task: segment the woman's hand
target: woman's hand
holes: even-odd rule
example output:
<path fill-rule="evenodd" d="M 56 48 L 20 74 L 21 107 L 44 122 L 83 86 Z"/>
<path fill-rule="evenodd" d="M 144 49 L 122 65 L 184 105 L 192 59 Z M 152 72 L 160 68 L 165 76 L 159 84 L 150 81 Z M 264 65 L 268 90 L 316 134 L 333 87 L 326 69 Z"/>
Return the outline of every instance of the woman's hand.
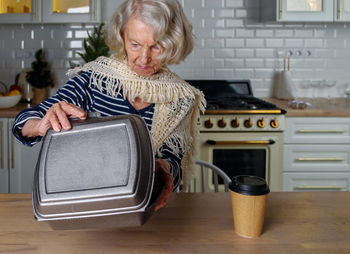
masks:
<path fill-rule="evenodd" d="M 29 137 L 44 136 L 49 129 L 52 128 L 57 132 L 58 132 L 63 128 L 68 131 L 71 127 L 71 125 L 68 119 L 70 117 L 77 117 L 81 119 L 86 119 L 87 114 L 84 110 L 79 107 L 64 101 L 61 101 L 51 106 L 42 119 L 29 119 L 25 124 L 22 129 L 22 135 Z"/>
<path fill-rule="evenodd" d="M 174 182 L 173 184 L 174 179 L 170 172 L 170 164 L 165 160 L 161 159 L 157 159 L 155 162 L 155 171 L 156 175 L 155 180 L 156 181 L 155 186 L 164 186 L 161 195 L 155 208 L 155 211 L 157 211 L 161 208 L 165 206 L 168 199 L 173 190 L 174 186 Z"/>

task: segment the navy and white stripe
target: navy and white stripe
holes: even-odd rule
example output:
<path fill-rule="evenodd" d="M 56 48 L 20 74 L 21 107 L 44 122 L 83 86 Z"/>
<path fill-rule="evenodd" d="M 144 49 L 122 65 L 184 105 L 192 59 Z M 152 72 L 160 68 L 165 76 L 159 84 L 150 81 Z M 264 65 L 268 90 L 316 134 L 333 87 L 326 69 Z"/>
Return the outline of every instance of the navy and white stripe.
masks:
<path fill-rule="evenodd" d="M 154 104 L 138 111 L 126 100 L 123 97 L 122 92 L 116 97 L 110 96 L 105 90 L 106 85 L 103 81 L 102 87 L 105 88 L 101 91 L 95 86 L 93 82 L 89 86 L 91 74 L 90 72 L 83 72 L 68 81 L 65 86 L 59 89 L 55 95 L 47 99 L 38 105 L 34 107 L 24 110 L 18 114 L 15 120 L 14 125 L 12 130 L 15 137 L 21 142 L 26 145 L 31 146 L 35 144 L 41 140 L 41 137 L 30 138 L 22 136 L 21 131 L 26 121 L 34 118 L 39 119 L 43 118 L 49 108 L 54 104 L 60 101 L 64 101 L 80 107 L 87 112 L 95 112 L 103 116 L 109 116 L 135 114 L 140 115 L 144 120 L 150 132 L 151 129 L 154 111 Z M 171 172 L 174 178 L 174 189 L 176 189 L 180 183 L 182 177 L 181 162 L 183 155 L 182 149 L 180 148 L 181 153 L 177 154 L 169 147 L 167 145 L 163 144 L 161 151 L 162 156 L 156 156 L 156 158 L 161 158 L 167 160 L 171 166 Z"/>

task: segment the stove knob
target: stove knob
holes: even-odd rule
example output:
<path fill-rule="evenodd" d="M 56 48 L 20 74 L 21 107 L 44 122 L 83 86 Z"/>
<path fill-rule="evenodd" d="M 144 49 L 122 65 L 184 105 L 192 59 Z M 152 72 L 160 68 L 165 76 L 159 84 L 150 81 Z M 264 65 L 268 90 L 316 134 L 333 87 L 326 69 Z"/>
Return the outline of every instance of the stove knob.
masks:
<path fill-rule="evenodd" d="M 277 119 L 275 118 L 270 122 L 270 126 L 273 128 L 275 128 L 279 127 L 279 123 Z"/>
<path fill-rule="evenodd" d="M 224 118 L 223 116 L 222 119 L 221 118 L 218 122 L 218 126 L 221 128 L 222 128 L 226 127 L 226 123 L 227 124 L 225 119 Z"/>
<path fill-rule="evenodd" d="M 253 122 L 252 122 L 251 118 L 247 118 L 249 119 L 244 121 L 244 126 L 247 128 L 251 128 L 253 126 Z"/>
<path fill-rule="evenodd" d="M 205 127 L 208 128 L 212 128 L 213 126 L 213 122 L 212 118 L 208 117 L 210 118 L 204 122 Z"/>
<path fill-rule="evenodd" d="M 235 117 L 235 119 L 231 121 L 231 125 L 234 129 L 235 128 L 239 127 L 240 123 L 239 122 L 238 117 Z"/>
<path fill-rule="evenodd" d="M 261 119 L 257 121 L 257 126 L 260 128 L 264 128 L 266 126 L 266 122 L 265 122 L 264 118 L 261 118 Z"/>

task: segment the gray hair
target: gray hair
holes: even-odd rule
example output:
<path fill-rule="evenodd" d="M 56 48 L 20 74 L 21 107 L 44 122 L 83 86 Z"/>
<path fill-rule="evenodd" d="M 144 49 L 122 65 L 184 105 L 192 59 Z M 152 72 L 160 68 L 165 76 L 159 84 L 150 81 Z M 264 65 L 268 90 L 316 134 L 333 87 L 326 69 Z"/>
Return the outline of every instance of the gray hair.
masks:
<path fill-rule="evenodd" d="M 141 18 L 144 23 L 153 27 L 155 31 L 155 36 L 154 40 L 158 43 L 165 49 L 160 58 L 161 62 L 167 64 L 177 64 L 184 60 L 192 51 L 194 46 L 194 37 L 192 31 L 192 26 L 185 15 L 183 9 L 177 0 L 125 0 L 123 4 L 119 6 L 111 20 L 109 25 L 106 43 L 117 56 L 125 56 L 125 48 L 123 38 L 122 36 L 125 29 L 126 24 L 130 18 L 136 15 Z"/>

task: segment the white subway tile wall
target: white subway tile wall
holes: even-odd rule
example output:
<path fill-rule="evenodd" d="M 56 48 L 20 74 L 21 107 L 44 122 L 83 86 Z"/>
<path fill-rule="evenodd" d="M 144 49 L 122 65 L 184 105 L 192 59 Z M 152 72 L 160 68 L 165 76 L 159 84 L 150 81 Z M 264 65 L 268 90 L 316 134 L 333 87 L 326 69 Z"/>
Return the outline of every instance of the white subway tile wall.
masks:
<path fill-rule="evenodd" d="M 301 86 L 307 82 L 326 79 L 337 81 L 337 85 L 331 92 L 331 97 L 343 97 L 343 92 L 350 83 L 350 68 L 348 63 L 350 58 L 350 23 L 283 24 L 273 23 L 260 23 L 259 18 L 259 1 L 255 0 L 179 0 L 184 7 L 186 14 L 192 23 L 196 37 L 196 48 L 183 64 L 169 67 L 185 79 L 249 79 L 252 83 L 254 94 L 260 97 L 271 96 L 274 75 L 283 70 L 283 56 L 290 56 L 290 63 L 293 80 L 298 89 L 299 97 L 307 93 Z M 16 74 L 20 72 L 22 68 L 28 68 L 33 60 L 35 51 L 42 47 L 46 50 L 48 59 L 56 82 L 55 88 L 51 90 L 51 94 L 64 85 L 66 78 L 65 73 L 70 66 L 69 61 L 77 63 L 82 62 L 77 52 L 83 52 L 83 40 L 94 27 L 90 25 L 40 25 L 24 24 L 22 25 L 0 25 L 0 80 L 9 85 L 14 83 Z"/>

